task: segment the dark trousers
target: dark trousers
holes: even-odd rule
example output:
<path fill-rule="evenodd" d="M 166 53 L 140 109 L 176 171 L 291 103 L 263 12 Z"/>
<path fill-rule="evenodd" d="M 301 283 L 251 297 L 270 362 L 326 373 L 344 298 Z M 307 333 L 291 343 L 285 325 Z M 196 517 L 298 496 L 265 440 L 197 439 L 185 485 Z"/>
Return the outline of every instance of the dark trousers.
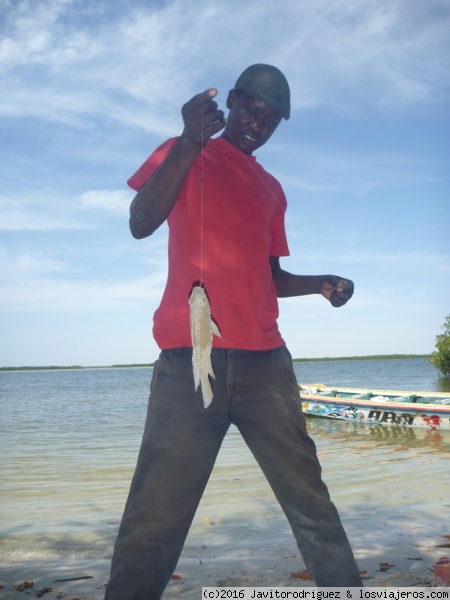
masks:
<path fill-rule="evenodd" d="M 159 600 L 174 571 L 197 508 L 213 467 L 223 439 L 231 423 L 236 425 L 260 466 L 273 490 L 290 524 L 303 559 L 319 587 L 363 586 L 353 554 L 336 509 L 321 478 L 321 470 L 314 443 L 307 433 L 305 419 L 300 407 L 298 387 L 288 350 L 283 346 L 269 351 L 250 351 L 227 349 L 213 349 L 212 358 L 216 379 L 213 383 L 214 397 L 211 405 L 205 410 L 200 390 L 195 394 L 192 371 L 192 349 L 184 348 L 162 351 L 154 368 L 146 424 L 136 469 L 115 546 L 106 600 Z"/>

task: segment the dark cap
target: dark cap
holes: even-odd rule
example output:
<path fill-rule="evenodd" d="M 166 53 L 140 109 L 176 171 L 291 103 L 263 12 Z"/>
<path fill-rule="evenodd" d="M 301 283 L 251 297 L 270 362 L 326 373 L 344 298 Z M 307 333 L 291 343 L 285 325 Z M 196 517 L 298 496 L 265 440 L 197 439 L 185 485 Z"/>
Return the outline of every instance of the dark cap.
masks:
<path fill-rule="evenodd" d="M 236 83 L 234 88 L 236 91 L 243 90 L 277 110 L 285 120 L 290 118 L 290 92 L 289 85 L 286 78 L 280 70 L 273 66 L 265 64 L 256 64 L 249 67 L 241 74 Z"/>

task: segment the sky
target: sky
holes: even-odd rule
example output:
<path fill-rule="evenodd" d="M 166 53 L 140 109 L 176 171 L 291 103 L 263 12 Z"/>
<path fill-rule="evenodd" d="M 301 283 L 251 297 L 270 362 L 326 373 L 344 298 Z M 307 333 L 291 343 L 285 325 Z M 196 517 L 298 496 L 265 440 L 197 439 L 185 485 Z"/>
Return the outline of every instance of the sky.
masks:
<path fill-rule="evenodd" d="M 286 225 L 291 257 L 281 259 L 282 269 L 299 274 L 333 273 L 353 279 L 356 293 L 346 306 L 335 310 L 319 295 L 280 300 L 279 328 L 295 358 L 431 353 L 450 308 L 450 84 L 450 0 L 442 0 L 210 0 L 3 0 L 0 5 L 0 366 L 104 365 L 154 362 L 159 352 L 152 336 L 152 320 L 165 286 L 167 267 L 167 225 L 145 240 L 133 240 L 128 227 L 128 208 L 134 195 L 125 182 L 164 139 L 182 133 L 181 106 L 195 94 L 216 86 L 220 107 L 225 109 L 226 95 L 247 65 L 262 62 L 278 66 L 289 80 L 292 96 L 292 119 L 282 122 L 270 141 L 256 153 L 258 161 L 282 183 L 288 202 Z"/>

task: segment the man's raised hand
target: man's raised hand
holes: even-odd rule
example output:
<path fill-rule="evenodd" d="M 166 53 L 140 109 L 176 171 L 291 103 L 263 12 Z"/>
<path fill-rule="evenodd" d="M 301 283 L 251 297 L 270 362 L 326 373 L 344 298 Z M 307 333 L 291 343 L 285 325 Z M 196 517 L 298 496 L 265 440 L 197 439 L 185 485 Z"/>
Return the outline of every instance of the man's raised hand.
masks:
<path fill-rule="evenodd" d="M 211 88 L 195 96 L 184 105 L 181 112 L 183 117 L 184 127 L 182 137 L 193 144 L 201 147 L 206 141 L 216 133 L 225 127 L 226 122 L 223 111 L 218 109 L 218 103 L 213 99 L 218 93 L 216 88 Z"/>

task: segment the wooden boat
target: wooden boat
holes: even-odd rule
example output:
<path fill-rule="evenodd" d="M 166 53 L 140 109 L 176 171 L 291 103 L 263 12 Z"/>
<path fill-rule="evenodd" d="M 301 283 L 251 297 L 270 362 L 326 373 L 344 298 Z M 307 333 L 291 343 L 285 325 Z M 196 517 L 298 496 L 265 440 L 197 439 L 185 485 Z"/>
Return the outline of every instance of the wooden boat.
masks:
<path fill-rule="evenodd" d="M 303 411 L 306 415 L 311 416 L 358 422 L 369 424 L 424 428 L 432 430 L 450 430 L 450 394 L 435 392 L 420 392 L 415 393 L 403 391 L 358 389 L 339 387 L 328 387 L 322 384 L 314 385 L 299 385 Z"/>

